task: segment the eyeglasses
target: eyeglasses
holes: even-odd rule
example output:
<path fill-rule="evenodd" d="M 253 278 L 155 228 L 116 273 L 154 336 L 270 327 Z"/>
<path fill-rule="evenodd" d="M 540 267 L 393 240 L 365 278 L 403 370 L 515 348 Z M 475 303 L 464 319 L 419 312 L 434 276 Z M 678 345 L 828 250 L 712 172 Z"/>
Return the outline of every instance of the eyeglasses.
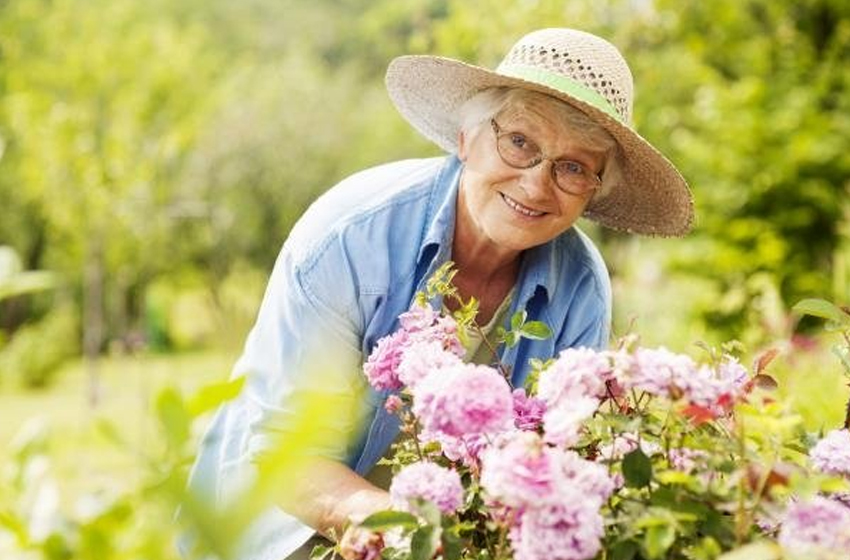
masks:
<path fill-rule="evenodd" d="M 553 181 L 561 191 L 575 195 L 583 195 L 598 188 L 602 182 L 599 175 L 591 172 L 581 163 L 567 159 L 555 160 L 545 156 L 539 146 L 523 133 L 512 131 L 503 132 L 495 120 L 491 118 L 490 123 L 496 137 L 496 145 L 497 151 L 503 162 L 511 167 L 519 169 L 528 169 L 536 166 L 545 160 L 552 161 L 551 172 Z"/>

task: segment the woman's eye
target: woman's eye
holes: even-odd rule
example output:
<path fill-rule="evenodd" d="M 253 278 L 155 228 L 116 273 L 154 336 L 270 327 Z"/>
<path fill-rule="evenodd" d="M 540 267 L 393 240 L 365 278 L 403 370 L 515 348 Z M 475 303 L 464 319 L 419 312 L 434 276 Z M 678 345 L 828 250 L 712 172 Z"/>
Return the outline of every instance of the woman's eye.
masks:
<path fill-rule="evenodd" d="M 579 163 L 574 161 L 566 160 L 558 162 L 557 168 L 558 173 L 568 175 L 584 175 L 585 173 L 584 167 Z"/>
<path fill-rule="evenodd" d="M 528 146 L 528 141 L 526 137 L 522 134 L 518 133 L 511 133 L 510 138 L 511 143 L 513 147 L 520 149 L 524 149 Z"/>

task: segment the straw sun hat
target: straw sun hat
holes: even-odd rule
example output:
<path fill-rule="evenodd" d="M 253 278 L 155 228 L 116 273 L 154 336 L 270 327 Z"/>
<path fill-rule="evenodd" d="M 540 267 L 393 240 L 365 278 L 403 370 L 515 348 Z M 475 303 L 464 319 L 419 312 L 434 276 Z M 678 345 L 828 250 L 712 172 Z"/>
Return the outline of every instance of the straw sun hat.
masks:
<path fill-rule="evenodd" d="M 603 197 L 593 197 L 583 215 L 614 229 L 660 236 L 678 236 L 689 232 L 693 219 L 693 202 L 687 183 L 671 162 L 632 129 L 633 83 L 631 73 L 625 60 L 614 46 L 597 36 L 571 29 L 544 29 L 527 34 L 515 44 L 495 71 L 443 57 L 414 55 L 398 57 L 390 63 L 386 76 L 389 95 L 400 112 L 420 133 L 447 151 L 456 152 L 459 123 L 458 110 L 464 102 L 483 89 L 494 87 L 520 87 L 550 95 L 579 109 L 609 132 L 622 148 L 622 180 Z"/>

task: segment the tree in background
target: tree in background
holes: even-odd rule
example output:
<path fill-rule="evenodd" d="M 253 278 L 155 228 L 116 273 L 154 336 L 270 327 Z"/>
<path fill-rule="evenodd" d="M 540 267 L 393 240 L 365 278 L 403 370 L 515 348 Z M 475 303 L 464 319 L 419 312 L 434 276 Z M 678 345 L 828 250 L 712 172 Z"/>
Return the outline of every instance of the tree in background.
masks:
<path fill-rule="evenodd" d="M 79 299 L 83 317 L 83 349 L 92 366 L 103 345 L 106 326 L 105 303 L 111 300 L 112 319 L 126 320 L 126 302 L 131 290 L 157 272 L 174 266 L 169 257 L 180 258 L 180 252 L 171 252 L 180 231 L 179 212 L 186 201 L 175 180 L 217 99 L 206 90 L 221 66 L 206 30 L 199 25 L 181 25 L 160 16 L 155 5 L 118 0 L 93 2 L 17 0 L 3 7 L 0 20 L 3 66 L 2 123 L 7 148 L 3 163 L 7 185 L 14 185 L 14 200 L 35 218 L 33 226 L 41 229 L 24 249 L 30 261 L 48 264 L 81 290 Z"/>

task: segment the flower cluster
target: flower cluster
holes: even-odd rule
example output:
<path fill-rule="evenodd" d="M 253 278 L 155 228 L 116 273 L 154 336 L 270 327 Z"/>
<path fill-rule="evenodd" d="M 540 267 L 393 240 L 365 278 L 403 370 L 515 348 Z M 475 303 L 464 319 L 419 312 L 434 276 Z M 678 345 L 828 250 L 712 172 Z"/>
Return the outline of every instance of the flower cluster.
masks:
<path fill-rule="evenodd" d="M 393 505 L 403 511 L 415 511 L 415 500 L 420 499 L 432 502 L 443 514 L 451 514 L 455 512 L 461 507 L 463 499 L 463 489 L 460 478 L 457 472 L 426 461 L 412 464 L 405 467 L 394 477 L 390 489 L 390 493 Z"/>
<path fill-rule="evenodd" d="M 510 538 L 516 558 L 520 560 L 544 558 L 569 560 L 591 558 L 599 551 L 603 534 L 603 520 L 600 510 L 614 489 L 614 484 L 604 467 L 584 459 L 574 452 L 547 445 L 538 434 L 526 430 L 508 434 L 499 442 L 486 450 L 482 456 L 481 485 L 492 508 L 503 510 L 500 517 L 510 520 Z"/>
<path fill-rule="evenodd" d="M 748 404 L 756 387 L 747 369 L 728 354 L 704 364 L 666 349 L 637 347 L 628 339 L 617 349 L 568 348 L 538 368 L 527 386 L 514 388 L 498 368 L 465 363 L 459 323 L 427 307 L 416 307 L 400 317 L 400 329 L 377 343 L 363 370 L 372 387 L 387 394 L 385 409 L 400 416 L 409 444 L 394 460 L 398 470 L 389 490 L 395 509 L 434 523 L 417 505 L 430 501 L 445 519 L 425 533 L 425 525 L 414 531 L 405 517 L 409 548 L 393 549 L 387 557 L 444 557 L 496 557 L 523 560 L 590 560 L 608 545 L 649 558 L 665 558 L 673 549 L 706 558 L 739 545 L 743 534 L 774 538 L 790 558 L 836 559 L 850 549 L 850 535 L 840 527 L 850 527 L 850 511 L 837 494 L 787 500 L 789 477 L 758 467 L 759 442 L 737 429 L 736 407 Z M 833 430 L 811 449 L 810 464 L 794 467 L 850 480 L 850 431 Z M 752 498 L 742 502 L 739 484 L 750 483 Z M 773 398 L 749 407 L 758 415 Z M 785 484 L 786 491 L 773 496 L 771 489 Z M 735 511 L 735 515 L 712 515 L 716 512 Z M 425 543 L 432 548 L 410 552 Z"/>
<path fill-rule="evenodd" d="M 809 454 L 811 462 L 815 469 L 824 473 L 850 477 L 850 430 L 844 429 L 840 430 L 834 430 L 829 433 L 813 447 Z"/>
<path fill-rule="evenodd" d="M 850 508 L 835 500 L 817 496 L 807 500 L 792 503 L 788 508 L 783 519 L 778 541 L 791 559 L 843 560 L 850 554 Z"/>
<path fill-rule="evenodd" d="M 465 351 L 457 335 L 457 323 L 450 317 L 443 316 L 437 313 L 430 307 L 416 306 L 399 317 L 401 328 L 391 335 L 380 339 L 364 366 L 364 372 L 370 384 L 379 391 L 395 391 L 405 386 L 413 386 L 434 369 L 460 363 Z"/>

